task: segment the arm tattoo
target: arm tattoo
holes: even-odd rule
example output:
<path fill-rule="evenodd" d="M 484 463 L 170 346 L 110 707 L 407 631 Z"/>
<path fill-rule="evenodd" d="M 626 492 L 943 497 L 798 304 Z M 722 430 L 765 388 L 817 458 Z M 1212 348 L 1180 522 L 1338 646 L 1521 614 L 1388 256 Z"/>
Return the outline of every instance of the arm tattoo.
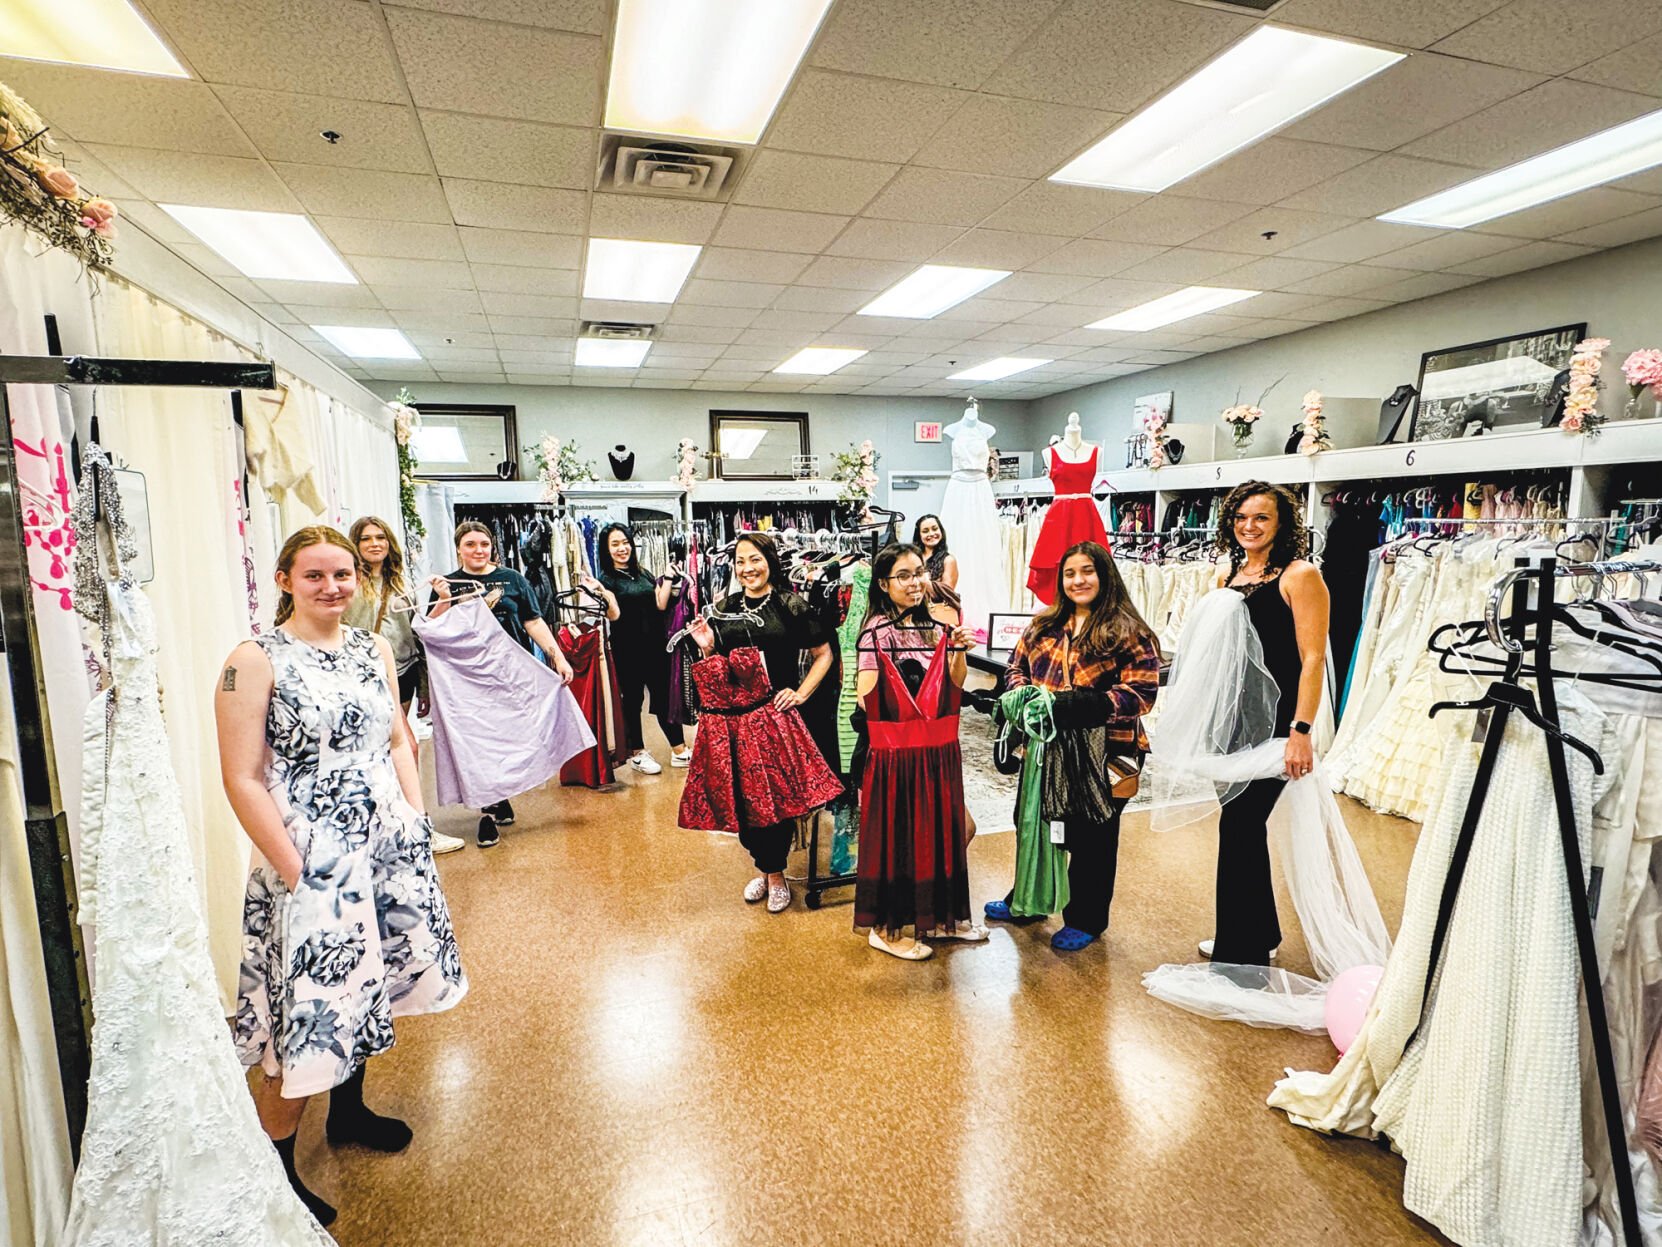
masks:
<path fill-rule="evenodd" d="M 223 691 L 235 691 L 236 687 L 236 669 L 232 666 L 227 666 L 224 671 L 222 681 L 222 687 Z"/>

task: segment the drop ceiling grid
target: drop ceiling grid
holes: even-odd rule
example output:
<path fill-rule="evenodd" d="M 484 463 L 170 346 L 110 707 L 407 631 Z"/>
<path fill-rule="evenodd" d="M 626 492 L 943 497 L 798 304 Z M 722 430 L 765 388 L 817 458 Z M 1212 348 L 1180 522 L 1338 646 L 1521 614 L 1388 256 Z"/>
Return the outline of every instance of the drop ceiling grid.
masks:
<path fill-rule="evenodd" d="M 680 366 L 607 376 L 606 382 L 741 383 L 748 387 L 953 392 L 947 373 L 1004 353 L 1055 359 L 1055 364 L 977 390 L 1046 394 L 1182 356 L 1240 344 L 1662 233 L 1662 178 L 1644 176 L 1465 233 L 1382 225 L 1372 217 L 1414 197 L 1656 108 L 1662 52 L 1662 0 L 1591 0 L 1558 38 L 1546 0 L 1285 0 L 1268 20 L 1392 45 L 1415 54 L 1347 95 L 1157 197 L 1051 184 L 1043 176 L 1265 19 L 1184 0 L 933 0 L 929 6 L 837 0 L 727 203 L 697 203 L 595 191 L 614 4 L 602 0 L 145 0 L 153 21 L 200 80 L 175 82 L 7 60 L 0 73 L 56 125 L 95 190 L 107 184 L 139 226 L 283 323 L 401 327 L 429 358 L 421 362 L 348 361 L 321 342 L 315 348 L 362 377 L 572 381 L 570 339 L 583 319 L 633 316 L 662 323 L 656 353 Z M 247 282 L 153 207 L 172 200 L 309 213 L 366 285 Z M 645 307 L 580 299 L 586 236 L 639 237 L 706 248 L 676 305 Z M 899 322 L 854 314 L 878 290 L 927 261 L 1011 268 L 1012 278 L 931 322 Z M 1089 322 L 1191 282 L 1252 285 L 1267 291 L 1254 315 L 1198 318 L 1145 339 L 1082 329 Z M 803 345 L 861 346 L 871 352 L 847 378 L 778 379 L 767 371 Z"/>

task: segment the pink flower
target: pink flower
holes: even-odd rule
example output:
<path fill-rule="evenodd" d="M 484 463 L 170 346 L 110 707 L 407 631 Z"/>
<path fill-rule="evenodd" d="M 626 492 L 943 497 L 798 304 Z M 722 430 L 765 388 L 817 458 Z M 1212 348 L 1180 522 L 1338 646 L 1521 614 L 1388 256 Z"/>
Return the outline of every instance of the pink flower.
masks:
<path fill-rule="evenodd" d="M 1652 349 L 1642 349 L 1632 352 L 1622 366 L 1623 374 L 1635 392 L 1662 383 L 1662 350 Z"/>
<path fill-rule="evenodd" d="M 1581 432 L 1583 420 L 1579 412 L 1566 412 L 1561 422 L 1561 427 L 1568 432 Z"/>
<path fill-rule="evenodd" d="M 66 199 L 74 198 L 80 191 L 78 180 L 63 167 L 45 165 L 37 168 L 36 175 L 39 182 L 53 196 Z"/>
<path fill-rule="evenodd" d="M 81 204 L 80 208 L 83 218 L 90 218 L 95 225 L 104 225 L 112 223 L 119 215 L 119 211 L 114 204 L 104 198 L 92 198 Z"/>

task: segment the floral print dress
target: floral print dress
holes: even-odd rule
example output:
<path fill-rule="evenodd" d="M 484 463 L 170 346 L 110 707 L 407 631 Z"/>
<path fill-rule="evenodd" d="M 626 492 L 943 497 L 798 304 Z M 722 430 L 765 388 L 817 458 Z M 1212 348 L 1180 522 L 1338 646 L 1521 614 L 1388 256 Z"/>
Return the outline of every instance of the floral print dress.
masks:
<path fill-rule="evenodd" d="M 461 1001 L 468 987 L 430 848 L 430 820 L 407 803 L 390 755 L 393 697 L 371 633 L 348 627 L 340 649 L 313 648 L 278 628 L 256 639 L 273 666 L 274 682 L 267 718 L 267 786 L 304 863 L 299 886 L 291 894 L 276 870 L 256 855 L 245 896 L 243 953 L 234 1028 L 242 1063 L 282 1079 L 282 1095 L 294 1099 L 327 1090 L 347 1079 L 364 1060 L 393 1046 L 392 1017 L 443 1011 Z"/>

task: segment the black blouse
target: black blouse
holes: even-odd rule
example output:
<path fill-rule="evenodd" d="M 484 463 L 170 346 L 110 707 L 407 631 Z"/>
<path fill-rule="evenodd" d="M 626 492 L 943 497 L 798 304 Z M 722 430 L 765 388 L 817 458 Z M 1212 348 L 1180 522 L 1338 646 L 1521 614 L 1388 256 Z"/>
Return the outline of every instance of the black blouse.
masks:
<path fill-rule="evenodd" d="M 753 646 L 761 650 L 773 691 L 797 687 L 801 679 L 800 664 L 802 651 L 827 643 L 829 638 L 824 626 L 804 600 L 794 593 L 775 590 L 763 605 L 747 600 L 742 591 L 730 595 L 717 605 L 720 613 L 736 613 L 747 606 L 761 614 L 761 623 L 738 620 L 711 620 L 717 651 L 725 654 L 742 647 Z"/>

